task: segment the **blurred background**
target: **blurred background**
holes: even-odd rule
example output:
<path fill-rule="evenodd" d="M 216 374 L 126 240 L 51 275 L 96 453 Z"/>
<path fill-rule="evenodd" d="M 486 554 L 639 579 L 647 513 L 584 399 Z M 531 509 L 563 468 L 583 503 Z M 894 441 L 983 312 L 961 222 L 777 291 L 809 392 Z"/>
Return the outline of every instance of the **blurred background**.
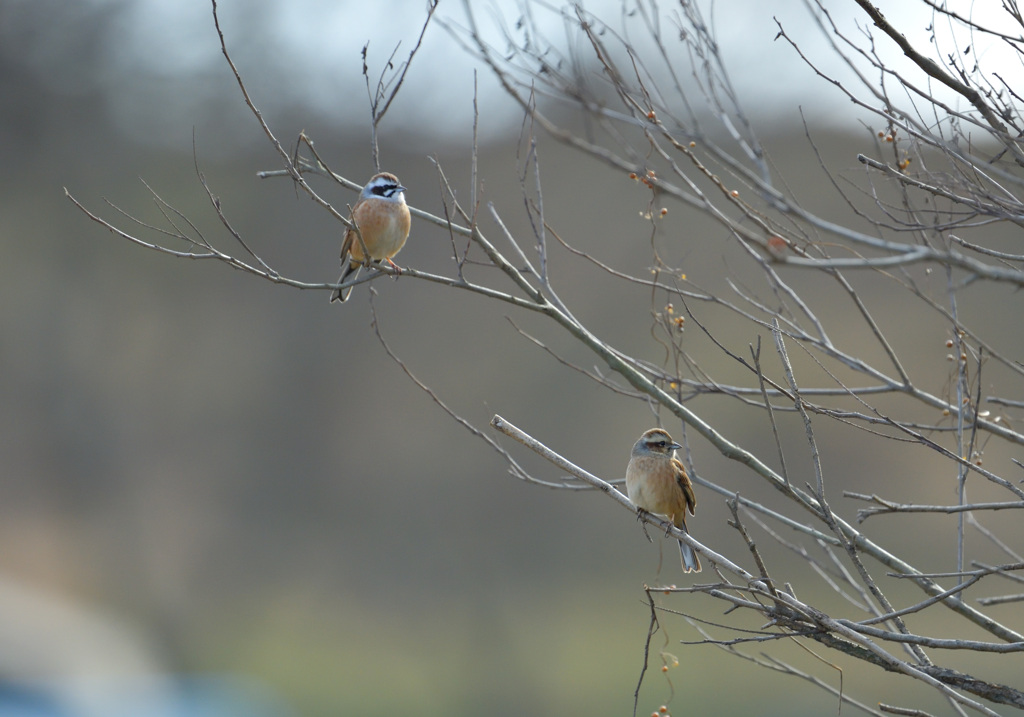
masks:
<path fill-rule="evenodd" d="M 286 289 L 213 263 L 178 260 L 130 245 L 89 220 L 63 194 L 129 230 L 133 225 L 105 201 L 148 223 L 164 219 L 140 178 L 223 249 L 233 249 L 196 176 L 197 164 L 233 224 L 260 255 L 283 274 L 314 283 L 336 279 L 341 228 L 284 180 L 255 177 L 282 164 L 244 104 L 219 48 L 209 4 L 198 0 L 0 0 L 0 601 L 0 712 L 21 715 L 519 715 L 630 714 L 649 621 L 642 585 L 683 582 L 674 548 L 658 538 L 650 545 L 632 516 L 602 496 L 546 490 L 516 481 L 495 453 L 448 417 L 388 357 L 373 332 L 366 285 L 346 305 L 328 305 L 327 293 Z M 461 415 L 482 428 L 498 412 L 600 477 L 621 478 L 632 442 L 658 420 L 645 405 L 604 391 L 518 336 L 506 316 L 585 368 L 596 361 L 540 320 L 437 285 L 404 279 L 375 281 L 381 333 L 414 373 Z M 375 79 L 399 42 L 398 60 L 413 47 L 426 11 L 421 3 L 221 0 L 221 28 L 254 100 L 286 147 L 304 130 L 336 171 L 360 183 L 372 175 L 362 49 Z M 529 236 L 516 173 L 521 114 L 440 25 L 433 25 L 381 132 L 382 165 L 400 176 L 412 205 L 442 214 L 434 159 L 468 198 L 474 81 L 479 85 L 482 193 L 516 234 Z M 797 111 L 802 106 L 825 159 L 841 170 L 851 167 L 875 130 L 850 114 L 850 102 L 824 88 L 776 36 L 775 16 L 812 49 L 823 46 L 801 2 L 751 2 L 717 28 L 736 83 L 778 168 L 808 205 L 824 213 L 843 205 L 818 172 Z M 639 218 L 651 197 L 633 182 L 541 138 L 540 157 L 548 219 L 567 240 L 636 275 L 650 264 L 650 224 Z M 781 677 L 746 672 L 742 691 L 727 677 L 738 664 L 719 649 L 678 645 L 699 636 L 680 620 L 654 641 L 681 662 L 663 677 L 655 654 L 641 697 L 641 715 L 666 702 L 676 711 L 816 714 L 836 704 L 820 691 L 796 707 L 763 701 Z M 598 334 L 635 355 L 660 361 L 659 346 L 650 339 L 650 292 L 619 286 L 609 293 L 604 276 L 561 252 L 551 259 L 565 298 Z M 676 206 L 660 230 L 674 239 L 671 261 L 709 289 L 721 289 L 738 256 L 720 230 Z M 821 428 L 829 465 L 863 492 L 890 487 L 892 475 L 927 475 L 930 455 L 875 455 L 889 470 L 860 468 L 864 449 L 838 428 Z M 905 348 L 917 347 L 923 381 L 941 385 L 946 376 L 943 326 L 882 315 Z M 692 407 L 743 446 L 770 452 L 773 443 L 762 413 L 702 399 Z M 432 225 L 416 222 L 398 263 L 451 274 L 450 238 Z M 710 544 L 743 555 L 720 498 L 706 494 L 691 528 Z M 764 489 L 698 440 L 691 445 L 698 473 L 765 500 Z M 929 568 L 948 568 L 950 541 L 908 549 Z M 500 1 L 481 14 L 514 24 L 518 6 Z M 323 181 L 313 183 L 338 207 L 355 197 Z M 510 445 L 510 451 L 545 479 L 559 475 Z M 439 17 L 463 24 L 461 4 L 441 2 Z M 755 334 L 721 327 L 742 351 Z M 952 476 L 930 497 L 951 501 Z M 1020 333 L 1007 324 L 1004 349 L 1012 352 Z M 798 452 L 803 429 L 783 421 Z M 985 301 L 963 309 L 969 319 L 984 316 Z M 720 353 L 694 348 L 698 360 L 720 361 Z M 614 17 L 616 2 L 587 4 Z M 871 688 L 884 691 L 885 680 L 870 672 Z M 922 517 L 915 529 L 947 523 Z"/>

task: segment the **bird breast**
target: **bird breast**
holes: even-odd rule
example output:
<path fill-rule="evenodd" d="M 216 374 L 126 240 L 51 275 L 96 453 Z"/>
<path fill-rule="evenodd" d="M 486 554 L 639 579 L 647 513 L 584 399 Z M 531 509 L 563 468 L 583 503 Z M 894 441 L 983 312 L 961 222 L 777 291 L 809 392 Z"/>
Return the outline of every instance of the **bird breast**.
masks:
<path fill-rule="evenodd" d="M 685 497 L 678 484 L 676 473 L 670 458 L 662 456 L 634 456 L 627 465 L 626 480 L 627 495 L 634 504 L 650 512 L 674 516 L 681 518 L 686 508 Z"/>
<path fill-rule="evenodd" d="M 352 213 L 372 261 L 380 261 L 393 257 L 402 249 L 408 236 L 411 218 L 407 206 L 403 203 L 375 198 L 370 198 L 360 203 Z M 357 237 L 353 235 L 350 250 L 353 261 L 364 261 L 363 248 Z"/>

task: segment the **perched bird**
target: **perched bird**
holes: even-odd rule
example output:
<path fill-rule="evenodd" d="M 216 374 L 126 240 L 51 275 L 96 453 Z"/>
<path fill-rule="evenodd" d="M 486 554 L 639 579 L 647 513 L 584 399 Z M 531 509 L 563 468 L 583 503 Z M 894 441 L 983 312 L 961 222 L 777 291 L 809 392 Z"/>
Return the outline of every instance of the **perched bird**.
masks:
<path fill-rule="evenodd" d="M 405 189 L 394 174 L 384 172 L 374 175 L 362 190 L 359 198 L 352 210 L 352 220 L 359 231 L 350 228 L 346 232 L 341 251 L 341 260 L 345 267 L 338 283 L 342 283 L 350 277 L 354 279 L 362 265 L 369 259 L 377 262 L 386 261 L 398 270 L 391 258 L 402 249 L 410 232 L 411 216 L 404 195 Z M 337 289 L 332 293 L 330 301 L 346 301 L 353 287 L 343 290 Z"/>
<path fill-rule="evenodd" d="M 640 508 L 649 512 L 667 516 L 677 528 L 687 531 L 685 519 L 687 509 L 692 516 L 697 502 L 691 482 L 681 462 L 673 457 L 673 452 L 681 447 L 663 429 L 655 428 L 646 431 L 634 445 L 626 472 L 626 488 L 629 499 Z M 701 564 L 693 548 L 680 539 L 679 544 L 684 572 L 701 572 Z"/>

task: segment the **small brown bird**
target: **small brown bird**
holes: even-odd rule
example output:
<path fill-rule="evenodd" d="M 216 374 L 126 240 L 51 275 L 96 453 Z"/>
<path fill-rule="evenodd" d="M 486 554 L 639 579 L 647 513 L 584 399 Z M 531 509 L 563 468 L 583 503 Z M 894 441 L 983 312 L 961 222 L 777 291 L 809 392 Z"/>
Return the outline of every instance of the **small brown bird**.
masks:
<path fill-rule="evenodd" d="M 696 499 L 691 482 L 682 463 L 673 457 L 673 452 L 681 447 L 663 429 L 656 428 L 646 431 L 634 445 L 626 472 L 626 488 L 629 499 L 640 508 L 649 512 L 667 516 L 676 527 L 688 532 L 685 521 L 687 509 L 694 516 Z M 698 556 L 688 544 L 679 540 L 683 572 L 701 572 L 701 566 Z"/>
<path fill-rule="evenodd" d="M 353 280 L 365 261 L 367 252 L 370 259 L 378 262 L 385 261 L 398 268 L 391 259 L 402 249 L 410 233 L 411 217 L 404 196 L 405 189 L 394 174 L 384 172 L 374 175 L 362 190 L 359 198 L 352 210 L 352 219 L 359 230 L 359 234 L 353 228 L 346 231 L 340 257 L 345 268 L 337 283 L 342 283 L 351 276 Z M 351 292 L 352 287 L 343 290 L 337 289 L 332 293 L 330 301 L 344 302 Z"/>

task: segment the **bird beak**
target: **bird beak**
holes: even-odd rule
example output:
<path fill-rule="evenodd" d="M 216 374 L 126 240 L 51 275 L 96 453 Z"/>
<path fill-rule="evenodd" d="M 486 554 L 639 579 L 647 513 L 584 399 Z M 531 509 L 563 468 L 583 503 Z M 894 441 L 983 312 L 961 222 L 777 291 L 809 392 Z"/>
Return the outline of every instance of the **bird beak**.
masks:
<path fill-rule="evenodd" d="M 403 186 L 399 185 L 397 188 L 398 191 L 403 193 L 407 191 L 407 190 L 408 189 Z"/>
<path fill-rule="evenodd" d="M 677 450 L 682 449 L 682 445 L 674 442 L 667 447 L 671 450 Z"/>

